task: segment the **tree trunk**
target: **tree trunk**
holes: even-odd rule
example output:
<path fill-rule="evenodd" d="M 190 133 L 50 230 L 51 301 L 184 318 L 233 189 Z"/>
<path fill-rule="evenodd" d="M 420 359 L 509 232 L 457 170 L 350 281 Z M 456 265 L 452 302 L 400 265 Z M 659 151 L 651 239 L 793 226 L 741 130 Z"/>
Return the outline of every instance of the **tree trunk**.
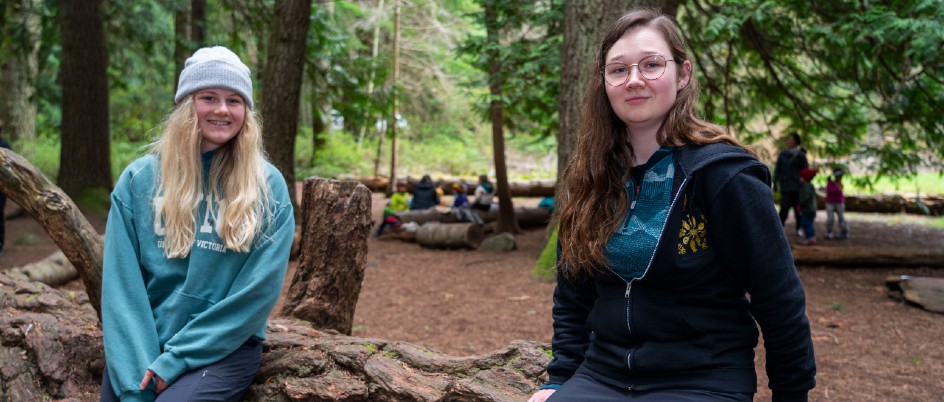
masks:
<path fill-rule="evenodd" d="M 390 182 L 386 193 L 391 194 L 396 191 L 395 185 L 397 177 L 396 171 L 398 162 L 398 140 L 397 136 L 399 107 L 399 86 L 400 30 L 400 0 L 394 0 L 394 17 L 393 60 L 393 72 L 392 76 L 393 86 L 392 113 L 387 127 L 390 133 L 391 147 L 390 172 Z M 378 160 L 380 155 L 378 154 Z"/>
<path fill-rule="evenodd" d="M 179 78 L 186 60 L 192 51 L 190 44 L 189 20 L 190 14 L 185 0 L 178 0 L 171 3 L 173 7 L 174 15 L 174 34 L 175 44 L 174 49 L 175 71 L 174 89 L 176 94 L 179 82 Z"/>
<path fill-rule="evenodd" d="M 21 140 L 29 142 L 36 138 L 36 126 L 37 108 L 35 100 L 36 84 L 39 66 L 38 54 L 40 45 L 41 30 L 40 21 L 40 6 L 36 0 L 17 0 L 10 3 L 9 23 L 5 27 L 0 20 L 0 31 L 5 30 L 12 33 L 15 38 L 5 44 L 0 34 L 0 52 L 2 63 L 0 70 L 0 86 L 4 94 L 0 97 L 0 121 L 5 122 L 2 134 L 5 138 L 12 141 Z"/>
<path fill-rule="evenodd" d="M 571 157 L 582 122 L 582 107 L 585 101 L 585 92 L 587 85 L 602 79 L 594 68 L 603 34 L 619 18 L 626 12 L 636 7 L 650 7 L 661 9 L 663 13 L 675 16 L 678 1 L 654 0 L 601 0 L 596 2 L 582 1 L 566 1 L 564 7 L 564 40 L 561 52 L 561 73 L 559 91 L 559 130 L 557 134 L 558 150 L 558 164 L 557 177 L 559 181 Z M 559 208 L 555 208 L 555 213 L 548 231 L 556 225 Z M 556 200 L 563 200 L 558 194 Z"/>
<path fill-rule="evenodd" d="M 502 86 L 504 81 L 499 51 L 499 25 L 497 11 L 494 5 L 486 2 L 485 9 L 485 21 L 488 47 L 487 54 L 488 59 L 489 87 L 491 96 L 490 111 L 492 130 L 493 152 L 496 176 L 496 192 L 499 202 L 499 216 L 496 231 L 500 233 L 516 233 L 520 231 L 515 219 L 513 202 L 509 193 L 505 156 L 503 132 L 503 115 Z"/>
<path fill-rule="evenodd" d="M 501 402 L 524 401 L 546 379 L 545 368 L 550 360 L 549 345 L 526 341 L 515 341 L 505 348 L 483 355 L 463 357 L 452 357 L 409 343 L 345 336 L 317 331 L 297 320 L 278 319 L 270 321 L 260 370 L 248 392 L 242 400 L 250 402 L 291 401 L 463 402 Z M 48 395 L 52 399 L 97 400 L 104 363 L 102 336 L 94 311 L 90 307 L 84 293 L 64 291 L 12 279 L 4 273 L 0 274 L 0 324 L 4 341 L 0 347 L 0 399 L 14 401 L 37 401 Z"/>
<path fill-rule="evenodd" d="M 476 249 L 481 243 L 485 237 L 482 225 L 471 223 L 446 223 L 432 222 L 423 225 L 417 230 L 416 237 L 416 241 L 422 246 L 437 248 L 463 248 Z"/>
<path fill-rule="evenodd" d="M 100 236 L 68 196 L 51 182 L 40 172 L 22 157 L 6 149 L 0 149 L 0 190 L 38 221 L 78 271 L 87 290 L 89 300 L 96 311 L 100 312 L 100 295 L 102 275 L 103 249 L 103 242 Z"/>
<path fill-rule="evenodd" d="M 265 147 L 273 162 L 281 171 L 289 187 L 291 198 L 295 211 L 299 211 L 295 191 L 294 159 L 296 133 L 297 133 L 301 86 L 311 9 L 311 0 L 283 0 L 276 3 L 274 16 L 271 23 L 271 34 L 268 46 L 268 59 L 264 74 L 262 105 L 263 112 Z"/>
<path fill-rule="evenodd" d="M 370 226 L 371 194 L 365 187 L 353 182 L 341 182 L 317 178 L 311 178 L 304 181 L 302 229 L 299 264 L 280 313 L 312 322 L 316 328 L 332 329 L 345 334 L 351 334 L 354 314 L 364 272 Z"/>
<path fill-rule="evenodd" d="M 109 141 L 109 114 L 106 42 L 103 23 L 103 0 L 65 0 L 59 2 L 59 11 L 62 47 L 59 80 L 62 86 L 61 158 L 57 184 L 74 199 L 81 197 L 91 190 L 109 192 L 112 187 L 112 178 Z"/>
<path fill-rule="evenodd" d="M 207 0 L 192 0 L 190 10 L 190 29 L 189 29 L 192 52 L 204 46 L 206 41 L 206 25 L 207 21 L 206 12 Z"/>

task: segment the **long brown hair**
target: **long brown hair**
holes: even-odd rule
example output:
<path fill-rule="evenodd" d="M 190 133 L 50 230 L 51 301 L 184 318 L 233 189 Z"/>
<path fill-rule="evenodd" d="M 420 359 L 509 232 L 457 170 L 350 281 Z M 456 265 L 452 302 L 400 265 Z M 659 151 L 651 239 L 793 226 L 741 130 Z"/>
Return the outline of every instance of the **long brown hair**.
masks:
<path fill-rule="evenodd" d="M 622 222 L 628 209 L 628 198 L 623 185 L 630 175 L 633 151 L 628 139 L 627 127 L 613 110 L 607 97 L 602 74 L 607 53 L 613 45 L 629 31 L 643 26 L 661 33 L 671 49 L 672 57 L 679 66 L 688 59 L 684 40 L 674 21 L 670 17 L 650 9 L 634 9 L 622 16 L 605 34 L 586 86 L 582 112 L 582 121 L 575 148 L 562 177 L 562 210 L 560 219 L 559 236 L 562 248 L 561 262 L 569 265 L 568 275 L 589 276 L 606 265 L 605 246 L 612 233 Z M 742 146 L 720 126 L 704 121 L 697 116 L 699 85 L 692 73 L 688 84 L 679 90 L 676 100 L 665 116 L 656 141 L 662 146 L 676 146 L 722 142 Z"/>

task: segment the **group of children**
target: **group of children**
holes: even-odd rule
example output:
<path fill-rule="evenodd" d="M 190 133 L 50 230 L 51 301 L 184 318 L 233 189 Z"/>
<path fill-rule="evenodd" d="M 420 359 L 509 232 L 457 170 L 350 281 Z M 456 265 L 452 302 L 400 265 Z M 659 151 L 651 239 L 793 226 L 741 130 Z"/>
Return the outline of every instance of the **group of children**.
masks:
<path fill-rule="evenodd" d="M 832 177 L 827 179 L 825 202 L 827 215 L 826 226 L 827 233 L 825 238 L 830 240 L 835 239 L 848 239 L 848 226 L 844 216 L 845 208 L 842 179 L 844 172 L 840 167 L 832 172 Z M 797 209 L 800 225 L 803 231 L 804 240 L 800 244 L 807 245 L 816 245 L 815 229 L 813 224 L 817 208 L 817 199 L 812 180 L 817 174 L 816 169 L 806 168 L 800 171 L 801 187 Z M 840 231 L 836 234 L 833 230 L 837 221 L 837 217 Z"/>
<path fill-rule="evenodd" d="M 379 237 L 385 230 L 398 228 L 400 223 L 398 213 L 410 210 L 423 210 L 435 207 L 449 207 L 456 214 L 459 221 L 478 223 L 483 223 L 481 218 L 472 210 L 487 211 L 493 208 L 495 188 L 486 175 L 479 176 L 479 183 L 474 192 L 471 201 L 468 196 L 468 187 L 464 181 L 460 180 L 451 186 L 455 198 L 451 206 L 446 204 L 443 200 L 444 190 L 438 185 L 434 184 L 429 175 L 425 175 L 414 188 L 412 194 L 408 192 L 406 183 L 401 182 L 397 184 L 397 191 L 392 194 L 383 212 L 383 220 L 374 234 Z"/>

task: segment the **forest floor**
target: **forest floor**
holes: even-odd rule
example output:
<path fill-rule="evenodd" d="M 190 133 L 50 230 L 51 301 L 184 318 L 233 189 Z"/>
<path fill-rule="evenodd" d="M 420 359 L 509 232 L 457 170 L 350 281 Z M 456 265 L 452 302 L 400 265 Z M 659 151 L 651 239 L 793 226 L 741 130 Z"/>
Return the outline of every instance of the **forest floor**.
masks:
<path fill-rule="evenodd" d="M 552 334 L 551 308 L 554 284 L 533 279 L 531 273 L 545 239 L 544 229 L 523 231 L 516 238 L 518 249 L 510 252 L 425 249 L 414 243 L 369 238 L 367 268 L 355 316 L 353 335 L 411 342 L 455 356 L 480 354 L 501 348 L 516 338 L 550 342 Z M 944 345 L 944 315 L 932 313 L 887 297 L 884 282 L 887 275 L 903 275 L 944 277 L 944 270 L 902 267 L 862 268 L 836 268 L 817 266 L 799 266 L 798 271 L 807 293 L 807 314 L 810 319 L 818 367 L 817 386 L 810 394 L 810 401 L 938 401 L 944 393 Z M 923 225 L 923 217 L 901 215 L 849 214 L 850 239 L 842 241 L 823 241 L 825 214 L 821 210 L 817 218 L 818 249 L 825 253 L 835 247 L 882 247 L 920 250 L 944 248 L 944 230 Z M 27 215 L 7 220 L 4 252 L 0 258 L 0 271 L 44 258 L 58 249 L 38 223 Z M 771 400 L 764 373 L 763 345 L 757 347 L 758 401 Z M 105 212 L 85 211 L 87 217 L 98 230 L 104 230 Z M 373 195 L 373 220 L 378 223 L 384 200 L 382 195 Z M 537 199 L 515 199 L 515 206 L 536 206 Z M 8 201 L 8 214 L 16 205 Z M 792 216 L 786 227 L 793 229 Z M 74 281 L 69 287 L 82 286 Z"/>

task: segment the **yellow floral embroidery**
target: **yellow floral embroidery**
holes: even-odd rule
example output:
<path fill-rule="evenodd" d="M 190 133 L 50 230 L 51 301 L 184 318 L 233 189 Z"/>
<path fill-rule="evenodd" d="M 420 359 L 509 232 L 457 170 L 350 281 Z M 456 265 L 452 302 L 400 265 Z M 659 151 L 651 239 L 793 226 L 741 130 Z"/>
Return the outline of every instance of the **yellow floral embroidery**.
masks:
<path fill-rule="evenodd" d="M 697 217 L 689 214 L 682 221 L 679 236 L 678 253 L 681 255 L 690 252 L 694 253 L 707 248 L 707 240 L 706 219 L 703 214 L 699 214 Z"/>

